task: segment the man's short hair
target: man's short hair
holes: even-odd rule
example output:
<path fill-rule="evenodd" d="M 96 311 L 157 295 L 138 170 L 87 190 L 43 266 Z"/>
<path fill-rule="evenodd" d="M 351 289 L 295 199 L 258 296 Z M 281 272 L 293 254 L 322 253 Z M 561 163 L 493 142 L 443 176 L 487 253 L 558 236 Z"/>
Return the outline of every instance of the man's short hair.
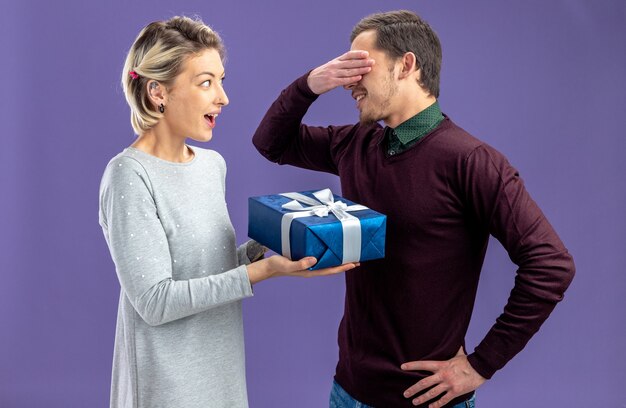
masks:
<path fill-rule="evenodd" d="M 353 28 L 350 39 L 351 43 L 360 34 L 365 31 L 373 30 L 377 33 L 376 47 L 384 52 L 393 59 L 401 58 L 405 53 L 410 52 L 416 54 L 417 68 L 421 70 L 420 86 L 437 98 L 439 94 L 439 88 L 442 53 L 439 39 L 428 23 L 411 11 L 402 10 L 371 14 L 364 18 Z"/>

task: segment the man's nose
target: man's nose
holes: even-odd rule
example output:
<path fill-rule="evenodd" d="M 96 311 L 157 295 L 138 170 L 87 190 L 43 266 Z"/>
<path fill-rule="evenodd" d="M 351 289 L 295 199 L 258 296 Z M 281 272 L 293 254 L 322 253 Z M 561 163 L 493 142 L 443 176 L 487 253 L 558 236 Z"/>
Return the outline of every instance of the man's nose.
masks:
<path fill-rule="evenodd" d="M 354 82 L 343 86 L 344 89 L 347 90 L 351 90 L 357 86 L 358 82 Z"/>

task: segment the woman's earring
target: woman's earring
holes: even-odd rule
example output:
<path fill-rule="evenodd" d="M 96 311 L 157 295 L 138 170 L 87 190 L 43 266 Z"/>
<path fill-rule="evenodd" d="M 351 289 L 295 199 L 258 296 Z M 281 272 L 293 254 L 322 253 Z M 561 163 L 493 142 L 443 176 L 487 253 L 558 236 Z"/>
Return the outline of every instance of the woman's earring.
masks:
<path fill-rule="evenodd" d="M 161 103 L 158 108 L 160 113 L 164 113 L 165 109 L 164 105 L 165 104 Z"/>

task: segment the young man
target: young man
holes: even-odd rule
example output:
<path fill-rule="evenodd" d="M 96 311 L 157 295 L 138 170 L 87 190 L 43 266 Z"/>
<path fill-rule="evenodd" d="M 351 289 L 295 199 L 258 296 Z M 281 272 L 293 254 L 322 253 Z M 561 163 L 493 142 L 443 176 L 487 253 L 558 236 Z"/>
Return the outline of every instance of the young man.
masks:
<path fill-rule="evenodd" d="M 525 189 L 518 173 L 501 153 L 465 132 L 442 113 L 438 104 L 441 51 L 439 40 L 428 24 L 410 11 L 396 11 L 364 17 L 353 29 L 351 51 L 311 71 L 288 86 L 270 108 L 252 138 L 257 149 L 269 160 L 339 175 L 345 197 L 387 215 L 386 259 L 363 263 L 360 268 L 346 273 L 346 298 L 344 316 L 339 328 L 339 357 L 330 407 L 378 406 L 395 407 L 418 405 L 433 407 L 473 407 L 473 392 L 523 348 L 561 299 L 574 274 L 573 261 L 552 227 Z M 502 315 L 471 354 L 464 354 L 464 339 L 469 323 L 489 236 L 497 237 L 518 267 L 514 286 Z M 360 113 L 360 123 L 348 126 L 309 127 L 300 122 L 318 96 L 340 85 L 352 93 Z"/>

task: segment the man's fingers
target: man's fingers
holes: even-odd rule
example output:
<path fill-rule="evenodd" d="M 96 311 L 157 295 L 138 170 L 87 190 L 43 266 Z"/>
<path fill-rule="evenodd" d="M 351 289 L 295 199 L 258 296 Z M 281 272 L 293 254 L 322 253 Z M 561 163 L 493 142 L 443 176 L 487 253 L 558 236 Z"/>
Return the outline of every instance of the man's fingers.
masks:
<path fill-rule="evenodd" d="M 351 50 L 338 57 L 337 59 L 343 61 L 355 59 L 361 59 L 366 58 L 370 55 L 367 51 L 359 50 Z"/>
<path fill-rule="evenodd" d="M 363 68 L 368 67 L 372 67 L 376 62 L 372 59 L 361 59 L 359 60 L 355 60 L 339 61 L 337 60 L 333 62 L 333 68 L 344 70 L 351 69 Z"/>
<path fill-rule="evenodd" d="M 344 78 L 339 78 L 335 81 L 336 83 L 335 85 L 336 87 L 349 85 L 357 82 L 361 80 L 362 76 L 358 75 L 360 76 L 356 76 Z"/>
<path fill-rule="evenodd" d="M 452 400 L 452 399 L 456 397 L 457 396 L 450 393 L 451 392 L 446 392 L 446 393 L 439 398 L 439 399 L 429 405 L 429 408 L 438 408 L 442 407 Z"/>
<path fill-rule="evenodd" d="M 424 390 L 429 390 L 412 400 L 413 405 L 420 405 L 425 403 L 429 403 L 428 408 L 441 408 L 455 398 L 461 395 L 476 389 L 486 381 L 471 366 L 467 360 L 462 346 L 458 351 L 455 357 L 447 361 L 418 361 L 408 362 L 401 365 L 401 370 L 412 370 L 432 372 L 433 374 L 423 379 L 406 390 L 403 395 L 407 398 L 411 398 L 415 395 Z"/>
<path fill-rule="evenodd" d="M 349 51 L 343 55 L 320 66 L 311 71 L 307 79 L 307 83 L 312 92 L 319 95 L 324 93 L 336 87 L 349 85 L 362 79 L 362 76 L 371 71 L 371 66 L 374 65 L 374 60 L 367 58 L 368 53 L 364 51 Z"/>
<path fill-rule="evenodd" d="M 440 382 L 439 377 L 435 375 L 430 376 L 425 378 L 421 380 L 404 391 L 403 395 L 405 398 L 409 398 L 422 391 L 431 387 L 432 387 Z"/>
<path fill-rule="evenodd" d="M 439 384 L 413 400 L 412 403 L 415 405 L 419 405 L 425 403 L 434 399 L 446 392 L 447 388 L 443 384 Z M 441 407 L 445 404 L 440 404 L 439 399 L 431 404 L 430 403 L 429 408 Z"/>
<path fill-rule="evenodd" d="M 402 363 L 401 368 L 402 370 L 417 371 L 427 371 L 435 373 L 437 371 L 438 371 L 442 363 L 438 361 L 415 361 L 411 362 Z"/>
<path fill-rule="evenodd" d="M 338 66 L 340 66 L 347 69 L 352 68 L 356 68 L 368 66 L 369 67 L 373 66 L 375 64 L 375 60 L 370 58 L 366 58 L 368 59 L 361 59 L 349 60 L 337 62 Z"/>
<path fill-rule="evenodd" d="M 334 61 L 329 67 L 329 73 L 331 76 L 340 77 L 362 75 L 370 72 L 374 64 L 374 60 L 369 59 L 365 60 L 358 60 L 342 61 Z"/>
<path fill-rule="evenodd" d="M 361 76 L 371 71 L 371 67 L 367 66 L 368 67 L 364 67 L 345 69 L 337 69 L 335 72 L 335 76 L 339 78 L 344 77 L 348 77 Z"/>

